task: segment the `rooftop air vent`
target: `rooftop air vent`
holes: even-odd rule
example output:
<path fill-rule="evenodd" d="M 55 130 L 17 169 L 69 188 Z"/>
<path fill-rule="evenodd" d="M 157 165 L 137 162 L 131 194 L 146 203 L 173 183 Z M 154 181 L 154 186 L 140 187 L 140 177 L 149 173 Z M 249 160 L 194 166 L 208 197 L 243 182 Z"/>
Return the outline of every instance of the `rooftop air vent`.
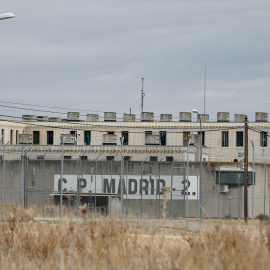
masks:
<path fill-rule="evenodd" d="M 255 115 L 255 121 L 258 122 L 268 122 L 268 113 L 264 112 L 256 112 Z"/>
<path fill-rule="evenodd" d="M 126 122 L 132 122 L 136 121 L 136 119 L 135 114 L 128 114 L 124 113 L 123 117 L 123 121 Z"/>
<path fill-rule="evenodd" d="M 67 120 L 70 121 L 80 121 L 80 113 L 78 112 L 68 112 L 67 115 Z"/>
<path fill-rule="evenodd" d="M 179 121 L 182 122 L 191 122 L 191 116 L 192 118 L 191 112 L 180 112 L 179 115 Z"/>
<path fill-rule="evenodd" d="M 160 139 L 159 135 L 147 134 L 145 136 L 145 145 L 159 145 L 160 143 Z"/>
<path fill-rule="evenodd" d="M 154 113 L 152 112 L 142 112 L 141 115 L 141 121 L 144 122 L 154 122 Z"/>
<path fill-rule="evenodd" d="M 200 114 L 200 116 L 197 114 L 197 122 L 200 122 L 200 118 L 201 116 L 201 122 L 204 123 L 209 122 L 209 114 Z"/>
<path fill-rule="evenodd" d="M 22 120 L 25 121 L 34 121 L 35 119 L 35 115 L 22 115 Z"/>
<path fill-rule="evenodd" d="M 36 120 L 39 121 L 48 121 L 49 117 L 48 119 L 48 116 L 36 116 Z"/>
<path fill-rule="evenodd" d="M 64 137 L 65 137 L 64 145 L 65 144 L 76 144 L 76 142 L 74 134 L 61 134 L 61 142 Z"/>
<path fill-rule="evenodd" d="M 245 122 L 245 119 L 247 116 L 243 114 L 235 114 L 234 117 L 234 121 L 240 123 Z"/>
<path fill-rule="evenodd" d="M 104 134 L 103 137 L 103 145 L 116 145 L 117 143 L 117 136 L 113 134 Z"/>
<path fill-rule="evenodd" d="M 98 122 L 99 120 L 99 115 L 97 114 L 87 114 L 86 119 L 87 122 Z"/>
<path fill-rule="evenodd" d="M 33 142 L 33 138 L 32 134 L 19 134 L 19 144 L 32 144 Z"/>
<path fill-rule="evenodd" d="M 59 117 L 49 117 L 49 122 L 61 122 L 61 118 Z"/>
<path fill-rule="evenodd" d="M 116 112 L 104 112 L 104 121 L 111 122 L 116 122 Z"/>
<path fill-rule="evenodd" d="M 160 122 L 171 122 L 172 120 L 172 114 L 160 114 Z"/>
<path fill-rule="evenodd" d="M 217 115 L 217 122 L 229 122 L 229 112 L 218 112 Z"/>

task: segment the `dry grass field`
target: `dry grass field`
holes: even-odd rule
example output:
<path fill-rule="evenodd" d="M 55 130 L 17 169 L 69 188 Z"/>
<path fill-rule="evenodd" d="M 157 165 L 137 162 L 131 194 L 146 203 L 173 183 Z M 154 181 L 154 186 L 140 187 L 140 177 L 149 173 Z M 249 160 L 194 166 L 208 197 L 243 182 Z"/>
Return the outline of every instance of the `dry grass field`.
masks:
<path fill-rule="evenodd" d="M 162 226 L 134 226 L 130 220 L 122 220 L 116 217 L 96 216 L 89 216 L 85 209 L 81 209 L 81 219 L 75 222 L 68 218 L 61 224 L 57 221 L 48 219 L 35 222 L 36 208 L 31 208 L 24 210 L 15 205 L 6 205 L 5 212 L 6 221 L 0 223 L 0 269 L 128 269 L 242 269 L 270 269 L 270 256 L 269 229 L 268 224 L 257 222 L 253 225 L 235 221 L 222 221 L 214 223 L 210 227 L 205 226 L 197 231 L 189 231 L 181 229 L 166 228 Z"/>

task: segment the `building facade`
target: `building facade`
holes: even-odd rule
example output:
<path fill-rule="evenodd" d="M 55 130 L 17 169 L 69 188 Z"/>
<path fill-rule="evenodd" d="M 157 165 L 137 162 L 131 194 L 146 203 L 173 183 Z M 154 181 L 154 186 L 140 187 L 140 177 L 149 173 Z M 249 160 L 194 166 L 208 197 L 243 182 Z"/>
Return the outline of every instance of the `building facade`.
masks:
<path fill-rule="evenodd" d="M 81 120 L 78 112 L 68 113 L 67 120 L 55 117 L 24 115 L 20 121 L 0 121 L 2 141 L 1 154 L 2 159 L 1 166 L 0 187 L 3 191 L 4 199 L 25 204 L 41 204 L 50 202 L 50 195 L 59 194 L 59 183 L 61 167 L 62 150 L 64 150 L 63 185 L 64 192 L 75 194 L 78 190 L 92 200 L 89 204 L 93 207 L 93 197 L 111 193 L 115 196 L 119 195 L 120 176 L 125 179 L 124 198 L 124 208 L 130 213 L 142 213 L 154 217 L 160 215 L 161 203 L 163 199 L 162 186 L 169 186 L 173 191 L 168 195 L 169 215 L 173 217 L 185 217 L 187 201 L 189 206 L 188 211 L 190 217 L 198 217 L 198 204 L 202 200 L 204 217 L 222 217 L 226 216 L 243 217 L 243 164 L 244 142 L 244 115 L 236 115 L 233 122 L 229 121 L 228 113 L 218 113 L 218 121 L 210 123 L 208 115 L 201 115 L 196 122 L 192 122 L 190 113 L 180 113 L 178 122 L 172 121 L 170 115 L 160 115 L 160 121 L 154 121 L 153 113 L 142 113 L 141 121 L 136 121 L 133 114 L 124 114 L 122 121 L 118 121 L 115 113 L 104 113 L 104 121 L 99 121 L 99 115 L 87 115 L 86 120 Z M 248 178 L 249 202 L 249 214 L 251 216 L 252 200 L 255 199 L 254 214 L 269 213 L 270 180 L 269 165 L 269 145 L 268 138 L 270 125 L 265 113 L 256 113 L 256 122 L 248 122 L 249 174 Z M 200 182 L 200 134 L 202 134 L 202 182 Z M 123 159 L 123 171 L 121 171 L 121 147 Z M 202 198 L 198 191 L 202 188 Z"/>

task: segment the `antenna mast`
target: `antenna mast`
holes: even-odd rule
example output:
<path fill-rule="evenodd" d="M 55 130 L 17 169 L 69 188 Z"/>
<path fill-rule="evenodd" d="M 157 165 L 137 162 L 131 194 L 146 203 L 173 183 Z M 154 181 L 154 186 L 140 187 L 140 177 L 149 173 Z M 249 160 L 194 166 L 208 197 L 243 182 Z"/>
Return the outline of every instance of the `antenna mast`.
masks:
<path fill-rule="evenodd" d="M 144 79 L 142 76 L 142 83 L 141 98 L 141 114 L 143 111 L 143 99 L 145 95 L 144 92 Z"/>

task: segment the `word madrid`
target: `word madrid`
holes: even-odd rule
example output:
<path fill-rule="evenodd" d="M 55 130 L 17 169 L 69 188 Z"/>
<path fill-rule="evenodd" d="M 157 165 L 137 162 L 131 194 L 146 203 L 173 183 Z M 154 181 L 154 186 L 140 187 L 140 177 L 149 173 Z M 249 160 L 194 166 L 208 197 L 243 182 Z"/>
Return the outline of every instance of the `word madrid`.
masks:
<path fill-rule="evenodd" d="M 122 179 L 123 194 L 129 199 L 140 199 L 143 194 L 143 199 L 155 199 L 156 196 L 163 195 L 162 187 L 171 187 L 172 191 L 168 196 L 175 200 L 184 199 L 187 195 L 189 199 L 198 200 L 199 180 L 197 176 L 190 176 L 185 180 L 183 176 L 163 176 L 161 178 L 146 176 L 142 179 L 140 175 L 131 175 Z M 77 175 L 63 175 L 63 192 L 77 192 L 77 185 L 78 183 L 80 193 L 97 193 L 120 194 L 121 190 L 120 179 L 119 175 L 85 175 L 77 179 Z M 54 175 L 54 191 L 59 192 L 61 184 L 60 175 Z"/>

